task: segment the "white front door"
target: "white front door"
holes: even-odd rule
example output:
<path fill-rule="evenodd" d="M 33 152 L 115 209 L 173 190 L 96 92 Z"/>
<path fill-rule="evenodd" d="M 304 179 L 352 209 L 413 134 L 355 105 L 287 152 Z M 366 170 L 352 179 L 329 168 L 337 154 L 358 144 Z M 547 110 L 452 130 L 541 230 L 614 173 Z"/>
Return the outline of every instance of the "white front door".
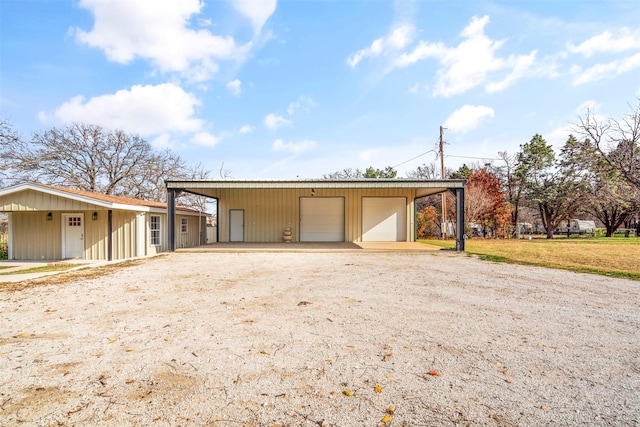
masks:
<path fill-rule="evenodd" d="M 84 258 L 84 213 L 74 213 L 72 214 L 62 214 L 62 259 L 73 258 Z"/>
<path fill-rule="evenodd" d="M 244 242 L 244 210 L 231 209 L 229 217 L 230 223 L 230 242 Z"/>

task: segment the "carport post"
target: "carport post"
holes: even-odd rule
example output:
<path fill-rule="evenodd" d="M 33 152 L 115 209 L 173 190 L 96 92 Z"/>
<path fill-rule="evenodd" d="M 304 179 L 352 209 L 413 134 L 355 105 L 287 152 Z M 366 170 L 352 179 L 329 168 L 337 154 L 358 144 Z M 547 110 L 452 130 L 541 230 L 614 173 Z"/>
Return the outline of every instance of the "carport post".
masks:
<path fill-rule="evenodd" d="M 464 212 L 464 188 L 455 188 L 456 202 L 456 251 L 465 251 L 465 235 Z"/>
<path fill-rule="evenodd" d="M 175 189 L 167 189 L 167 219 L 168 241 L 168 251 L 175 251 L 176 247 L 175 236 L 175 199 L 178 193 L 180 192 Z"/>

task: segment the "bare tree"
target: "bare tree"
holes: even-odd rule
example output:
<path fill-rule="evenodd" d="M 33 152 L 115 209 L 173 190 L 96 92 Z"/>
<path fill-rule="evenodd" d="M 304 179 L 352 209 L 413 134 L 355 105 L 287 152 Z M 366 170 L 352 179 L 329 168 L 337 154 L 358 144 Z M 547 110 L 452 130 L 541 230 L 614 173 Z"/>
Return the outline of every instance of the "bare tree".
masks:
<path fill-rule="evenodd" d="M 331 180 L 350 179 L 359 179 L 364 178 L 364 173 L 360 169 L 356 168 L 355 170 L 351 168 L 345 168 L 345 169 L 331 173 L 327 174 L 323 174 L 323 179 Z"/>
<path fill-rule="evenodd" d="M 0 187 L 4 187 L 15 183 L 20 180 L 15 167 L 21 164 L 18 158 L 14 155 L 24 150 L 25 144 L 8 120 L 4 119 L 0 119 Z"/>
<path fill-rule="evenodd" d="M 634 187 L 640 188 L 640 98 L 638 104 L 630 113 L 618 119 L 614 118 L 600 119 L 592 110 L 588 110 L 584 117 L 579 117 L 579 122 L 573 125 L 575 132 L 585 137 L 599 155 L 604 159 L 611 169 L 617 171 Z"/>
<path fill-rule="evenodd" d="M 175 178 L 190 177 L 191 172 L 179 155 L 169 150 L 157 151 L 146 141 L 137 135 L 132 135 L 120 130 L 107 130 L 99 126 L 77 123 L 61 128 L 56 128 L 34 133 L 32 140 L 28 142 L 17 139 L 12 142 L 14 149 L 10 151 L 3 149 L 3 162 L 9 165 L 20 180 L 29 180 L 42 182 L 106 194 L 150 200 L 164 200 L 166 193 L 163 180 L 169 177 Z M 3 139 L 11 139 L 9 133 Z"/>

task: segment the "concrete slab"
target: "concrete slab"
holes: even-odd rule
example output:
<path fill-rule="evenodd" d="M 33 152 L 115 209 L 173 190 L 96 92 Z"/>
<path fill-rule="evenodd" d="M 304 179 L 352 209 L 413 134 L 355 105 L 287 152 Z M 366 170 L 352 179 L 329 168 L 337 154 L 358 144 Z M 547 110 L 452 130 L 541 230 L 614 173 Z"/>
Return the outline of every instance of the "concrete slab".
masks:
<path fill-rule="evenodd" d="M 287 243 L 214 243 L 191 248 L 185 248 L 177 249 L 176 252 L 192 253 L 209 252 L 355 252 L 359 251 L 370 252 L 394 252 L 437 251 L 441 249 L 440 247 L 416 242 L 371 242 L 349 243 L 303 243 L 299 242 Z"/>

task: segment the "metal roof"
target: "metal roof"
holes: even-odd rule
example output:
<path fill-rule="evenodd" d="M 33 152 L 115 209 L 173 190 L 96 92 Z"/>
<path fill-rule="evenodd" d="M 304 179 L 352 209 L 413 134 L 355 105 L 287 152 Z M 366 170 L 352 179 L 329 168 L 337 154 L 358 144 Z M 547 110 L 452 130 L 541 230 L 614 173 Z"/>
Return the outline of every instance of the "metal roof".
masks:
<path fill-rule="evenodd" d="M 313 180 L 309 179 L 301 180 L 228 180 L 165 180 L 167 189 L 193 190 L 206 189 L 307 189 L 312 188 L 319 189 L 328 188 L 333 189 L 337 188 L 350 189 L 393 188 L 409 188 L 440 189 L 444 191 L 448 189 L 465 188 L 466 180 L 460 179 L 438 180 L 385 179 L 364 179 L 342 180 Z"/>

